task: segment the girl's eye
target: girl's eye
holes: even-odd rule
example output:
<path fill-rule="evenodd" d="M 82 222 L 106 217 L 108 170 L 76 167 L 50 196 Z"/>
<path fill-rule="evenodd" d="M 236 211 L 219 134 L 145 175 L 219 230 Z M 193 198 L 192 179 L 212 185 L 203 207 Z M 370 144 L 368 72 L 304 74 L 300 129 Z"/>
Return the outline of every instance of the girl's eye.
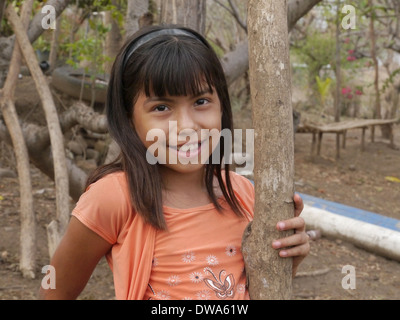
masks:
<path fill-rule="evenodd" d="M 203 98 L 202 99 L 198 99 L 195 104 L 198 105 L 206 105 L 209 101 L 207 99 Z"/>
<path fill-rule="evenodd" d="M 153 110 L 157 112 L 163 112 L 168 110 L 168 107 L 164 105 L 158 105 L 160 106 L 156 106 Z"/>

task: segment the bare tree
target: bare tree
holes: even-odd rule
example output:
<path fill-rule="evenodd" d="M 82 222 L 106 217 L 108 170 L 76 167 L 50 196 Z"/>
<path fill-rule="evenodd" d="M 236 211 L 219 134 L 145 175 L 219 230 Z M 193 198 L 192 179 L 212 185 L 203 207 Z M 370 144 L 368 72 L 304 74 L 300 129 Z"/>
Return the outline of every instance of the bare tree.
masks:
<path fill-rule="evenodd" d="M 29 155 L 14 103 L 14 93 L 21 63 L 21 54 L 18 44 L 14 48 L 6 81 L 4 87 L 0 93 L 0 107 L 11 136 L 17 163 L 17 168 L 19 180 L 20 194 L 20 217 L 21 230 L 20 237 L 20 259 L 19 268 L 25 278 L 35 278 L 36 240 L 36 223 L 33 202 L 30 168 Z M 29 0 L 24 3 L 21 10 L 21 17 L 26 31 L 28 24 L 33 4 L 33 0 Z"/>
<path fill-rule="evenodd" d="M 374 85 L 376 97 L 375 96 L 375 101 L 374 118 L 378 118 L 378 119 L 382 118 L 381 111 L 380 97 L 379 82 L 379 66 L 376 53 L 376 45 L 375 26 L 374 28 L 375 20 L 375 14 L 373 6 L 373 2 L 374 1 L 370 0 L 368 2 L 369 7 L 371 11 L 370 22 L 370 31 L 371 51 L 371 55 L 374 65 L 375 70 Z"/>
<path fill-rule="evenodd" d="M 294 152 L 290 70 L 287 7 L 287 1 L 261 0 L 248 0 L 248 24 L 250 67 L 250 84 L 252 100 L 253 125 L 255 132 L 255 162 L 254 175 L 256 196 L 254 219 L 245 232 L 243 238 L 242 251 L 244 256 L 250 296 L 251 299 L 289 299 L 291 295 L 292 259 L 286 259 L 280 258 L 277 252 L 271 246 L 273 240 L 283 236 L 276 229 L 276 222 L 293 217 L 294 208 L 293 204 L 294 186 L 293 178 L 294 174 Z"/>
<path fill-rule="evenodd" d="M 336 61 L 335 72 L 336 78 L 336 82 L 335 105 L 335 122 L 339 122 L 341 115 L 341 49 L 340 30 L 341 26 L 340 17 L 340 11 L 341 13 L 340 5 L 341 1 L 337 0 L 336 3 Z M 336 134 L 336 159 L 340 158 L 339 157 L 340 143 L 340 138 L 339 134 Z"/>
<path fill-rule="evenodd" d="M 48 227 L 49 251 L 51 256 L 68 225 L 70 213 L 69 204 L 69 185 L 64 146 L 63 137 L 59 122 L 58 115 L 54 103 L 53 98 L 46 80 L 40 68 L 32 46 L 27 36 L 26 32 L 24 32 L 22 24 L 12 5 L 9 5 L 6 10 L 8 20 L 15 34 L 22 53 L 29 68 L 38 92 L 41 99 L 46 118 L 48 128 L 50 135 L 50 139 L 52 150 L 52 155 L 54 166 L 54 173 L 56 188 L 56 204 L 57 218 L 50 223 Z"/>

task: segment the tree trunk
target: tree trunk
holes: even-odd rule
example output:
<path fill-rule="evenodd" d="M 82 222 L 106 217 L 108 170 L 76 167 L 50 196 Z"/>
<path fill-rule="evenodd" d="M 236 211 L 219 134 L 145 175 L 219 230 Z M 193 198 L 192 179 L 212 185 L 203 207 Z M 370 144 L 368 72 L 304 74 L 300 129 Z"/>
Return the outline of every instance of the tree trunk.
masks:
<path fill-rule="evenodd" d="M 373 7 L 373 0 L 368 0 L 368 4 L 371 10 L 370 25 L 370 29 L 371 51 L 371 56 L 374 64 L 375 74 L 374 80 L 375 98 L 374 118 L 382 119 L 382 111 L 380 98 L 379 79 L 379 65 L 376 52 L 376 39 L 374 22 L 375 20 L 375 11 Z M 388 139 L 390 138 L 392 129 L 390 125 L 384 125 L 380 126 L 382 137 Z"/>
<path fill-rule="evenodd" d="M 49 244 L 49 251 L 51 257 L 61 236 L 65 231 L 68 224 L 70 215 L 69 202 L 69 190 L 68 175 L 64 147 L 63 137 L 60 126 L 58 116 L 50 90 L 46 80 L 39 66 L 32 46 L 27 36 L 22 27 L 21 22 L 12 5 L 9 5 L 6 10 L 8 20 L 16 36 L 19 45 L 34 81 L 40 97 L 45 114 L 49 132 L 52 150 L 52 155 L 54 164 L 56 191 L 57 219 L 52 222 L 52 226 L 56 225 L 56 232 L 50 233 Z"/>
<path fill-rule="evenodd" d="M 242 250 L 244 256 L 250 296 L 251 299 L 287 299 L 291 298 L 292 282 L 292 258 L 280 258 L 277 251 L 271 246 L 274 239 L 285 237 L 288 233 L 277 232 L 276 225 L 278 221 L 292 218 L 294 213 L 293 197 L 294 191 L 294 150 L 289 51 L 287 12 L 287 1 L 263 0 L 248 0 L 248 23 L 250 70 L 250 83 L 253 111 L 253 124 L 255 132 L 255 163 L 254 174 L 256 195 L 254 219 L 245 232 L 243 238 Z"/>
<path fill-rule="evenodd" d="M 105 12 L 105 25 L 111 25 L 111 30 L 106 34 L 105 45 L 105 52 L 106 56 L 110 57 L 112 60 L 106 63 L 105 68 L 106 73 L 110 74 L 112 66 L 114 60 L 118 53 L 122 43 L 121 31 L 119 27 L 118 22 L 113 19 L 110 11 Z M 118 4 L 116 0 L 112 0 L 112 4 L 116 7 L 118 7 Z M 128 4 L 129 7 L 129 1 Z"/>
<path fill-rule="evenodd" d="M 205 31 L 206 9 L 206 0 L 165 0 L 161 2 L 161 22 L 171 24 L 179 24 L 190 28 L 196 31 L 203 35 Z"/>
<path fill-rule="evenodd" d="M 50 69 L 49 69 L 48 73 L 51 74 L 51 73 L 56 67 L 57 60 L 58 42 L 60 32 L 61 28 L 60 23 L 61 22 L 60 18 L 57 18 L 56 23 L 56 27 L 53 31 L 50 49 L 49 60 Z"/>
<path fill-rule="evenodd" d="M 144 15 L 148 13 L 149 9 L 149 0 L 129 0 L 127 6 L 126 18 L 125 27 L 125 36 L 128 37 L 138 31 L 140 27 L 139 21 Z"/>
<path fill-rule="evenodd" d="M 23 277 L 32 279 L 35 278 L 36 254 L 36 222 L 33 201 L 29 156 L 27 148 L 14 103 L 13 101 L 14 93 L 20 70 L 21 62 L 21 54 L 18 44 L 14 48 L 7 77 L 0 100 L 0 108 L 3 114 L 5 122 L 10 133 L 16 158 L 20 192 L 20 223 L 21 227 L 20 234 L 20 256 L 19 267 Z M 21 17 L 26 31 L 28 24 L 34 0 L 24 1 L 21 11 Z"/>
<path fill-rule="evenodd" d="M 336 66 L 335 70 L 336 78 L 336 85 L 335 108 L 335 122 L 340 122 L 341 112 L 341 46 L 340 33 L 341 23 L 340 18 L 341 14 L 341 10 L 340 6 L 341 0 L 337 0 L 336 17 Z M 340 135 L 336 133 L 336 159 L 338 160 L 340 156 Z"/>
<path fill-rule="evenodd" d="M 341 24 L 340 19 L 340 0 L 337 0 L 336 17 L 337 21 L 336 22 L 336 66 L 335 70 L 336 78 L 336 86 L 335 109 L 335 121 L 338 122 L 340 121 L 341 109 L 341 54 L 340 31 Z"/>
<path fill-rule="evenodd" d="M 390 113 L 390 117 L 392 119 L 397 118 L 397 113 L 399 109 L 400 95 L 400 80 L 393 85 L 392 94 L 392 104 Z"/>
<path fill-rule="evenodd" d="M 379 66 L 376 54 L 376 41 L 374 23 L 375 17 L 374 19 L 375 13 L 373 7 L 373 2 L 374 1 L 370 0 L 368 2 L 371 10 L 370 25 L 370 31 L 371 51 L 371 55 L 374 65 L 375 70 L 374 85 L 376 95 L 375 100 L 374 118 L 380 119 L 382 118 L 381 111 L 380 97 L 379 84 Z"/>

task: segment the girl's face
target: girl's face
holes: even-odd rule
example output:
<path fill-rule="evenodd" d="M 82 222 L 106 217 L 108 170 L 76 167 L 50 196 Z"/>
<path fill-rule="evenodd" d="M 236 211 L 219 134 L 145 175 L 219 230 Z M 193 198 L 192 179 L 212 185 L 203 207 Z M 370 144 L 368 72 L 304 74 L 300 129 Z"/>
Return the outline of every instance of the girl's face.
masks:
<path fill-rule="evenodd" d="M 143 91 L 139 96 L 134 106 L 133 117 L 133 124 L 141 140 L 150 154 L 155 157 L 148 157 L 149 163 L 156 158 L 158 162 L 168 168 L 178 172 L 191 172 L 202 169 L 217 145 L 220 137 L 222 110 L 218 94 L 214 88 L 212 93 L 208 89 L 195 96 L 169 96 L 157 97 L 152 94 L 149 98 Z"/>

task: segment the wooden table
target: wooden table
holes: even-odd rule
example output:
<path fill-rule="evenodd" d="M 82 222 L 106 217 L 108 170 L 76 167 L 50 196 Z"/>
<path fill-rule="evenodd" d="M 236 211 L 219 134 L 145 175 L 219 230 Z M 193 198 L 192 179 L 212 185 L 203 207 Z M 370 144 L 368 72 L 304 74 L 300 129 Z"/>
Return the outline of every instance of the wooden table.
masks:
<path fill-rule="evenodd" d="M 313 136 L 312 141 L 311 154 L 315 156 L 315 149 L 317 146 L 317 155 L 320 155 L 322 138 L 324 133 L 336 133 L 336 158 L 340 158 L 340 135 L 343 135 L 342 144 L 344 149 L 346 145 L 346 134 L 349 129 L 362 129 L 361 150 L 365 151 L 365 132 L 368 127 L 371 127 L 371 141 L 374 142 L 374 138 L 375 126 L 380 125 L 389 125 L 390 129 L 390 146 L 394 148 L 393 124 L 400 122 L 400 119 L 356 119 L 354 120 L 348 120 L 340 122 L 336 122 L 327 124 L 317 124 L 305 123 L 300 125 L 297 131 L 299 133 L 311 133 Z"/>

